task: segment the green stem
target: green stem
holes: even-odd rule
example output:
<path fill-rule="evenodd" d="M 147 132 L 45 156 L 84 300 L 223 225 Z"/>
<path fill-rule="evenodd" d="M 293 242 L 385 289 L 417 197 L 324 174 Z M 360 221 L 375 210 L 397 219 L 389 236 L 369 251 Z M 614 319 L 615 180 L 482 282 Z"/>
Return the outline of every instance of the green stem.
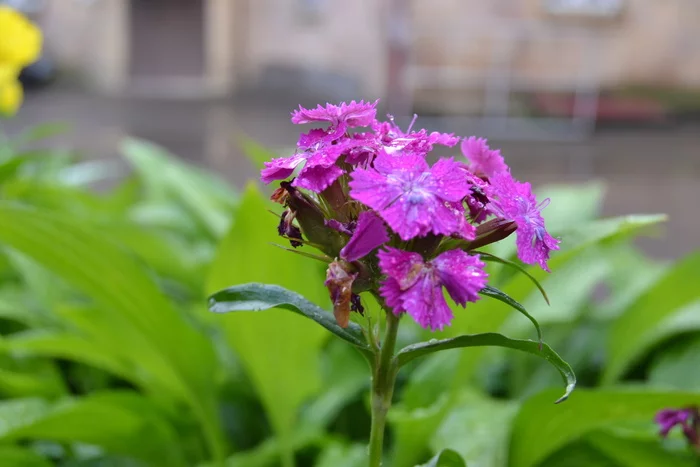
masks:
<path fill-rule="evenodd" d="M 382 451 L 387 414 L 391 405 L 398 366 L 394 354 L 399 322 L 399 318 L 394 315 L 392 311 L 386 310 L 386 317 L 387 324 L 384 341 L 373 369 L 371 401 L 371 412 L 372 418 L 369 449 L 369 467 L 380 467 L 382 463 Z"/>

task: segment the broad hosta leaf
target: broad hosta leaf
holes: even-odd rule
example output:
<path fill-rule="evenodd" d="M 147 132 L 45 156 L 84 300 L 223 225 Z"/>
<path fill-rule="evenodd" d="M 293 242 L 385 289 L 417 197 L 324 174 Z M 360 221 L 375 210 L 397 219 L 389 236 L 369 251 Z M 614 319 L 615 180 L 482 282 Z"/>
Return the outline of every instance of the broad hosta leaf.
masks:
<path fill-rule="evenodd" d="M 185 466 L 185 461 L 175 434 L 169 424 L 164 421 L 148 400 L 134 393 L 113 393 L 94 394 L 83 399 L 65 400 L 52 406 L 43 401 L 32 399 L 19 399 L 0 402 L 0 438 L 9 441 L 29 439 L 34 440 L 48 440 L 67 443 L 80 442 L 100 446 L 109 452 L 131 456 L 160 465 Z"/>
<path fill-rule="evenodd" d="M 521 340 L 511 339 L 497 333 L 483 333 L 485 334 L 465 335 L 452 338 L 425 342 L 408 346 L 399 351 L 397 355 L 398 364 L 403 365 L 416 358 L 438 351 L 458 348 L 492 346 L 509 348 L 533 354 L 545 359 L 557 369 L 566 383 L 566 390 L 564 395 L 556 401 L 560 402 L 565 400 L 573 390 L 576 384 L 576 377 L 570 366 L 555 352 L 548 345 L 528 340 Z"/>
<path fill-rule="evenodd" d="M 4 467 L 53 467 L 54 463 L 35 452 L 27 448 L 16 446 L 11 446 L 0 446 L 0 458 Z"/>
<path fill-rule="evenodd" d="M 562 447 L 591 431 L 609 424 L 627 421 L 647 422 L 652 426 L 654 416 L 658 410 L 668 407 L 680 407 L 700 403 L 700 393 L 674 392 L 652 392 L 640 390 L 593 390 L 580 389 L 572 399 L 565 404 L 558 406 L 551 404 L 552 392 L 546 391 L 531 398 L 524 403 L 514 422 L 510 443 L 509 456 L 509 465 L 513 467 L 528 467 L 535 466 Z"/>
<path fill-rule="evenodd" d="M 150 190 L 148 196 L 157 200 L 170 199 L 178 200 L 191 216 L 198 221 L 206 232 L 214 238 L 220 238 L 226 231 L 230 223 L 236 196 L 225 184 L 211 175 L 205 175 L 194 167 L 185 165 L 158 145 L 132 138 L 124 141 L 122 145 L 123 152 L 140 176 L 147 183 L 146 188 Z"/>
<path fill-rule="evenodd" d="M 456 451 L 449 449 L 445 449 L 439 453 L 426 463 L 419 466 L 420 467 L 467 467 L 467 465 L 460 455 Z"/>
<path fill-rule="evenodd" d="M 507 449 L 507 442 L 512 421 L 519 407 L 517 402 L 511 401 L 497 400 L 475 392 L 464 390 L 458 397 L 438 429 L 430 438 L 430 447 L 435 453 L 445 449 L 454 449 L 469 465 L 482 466 L 497 466 L 506 465 Z"/>
<path fill-rule="evenodd" d="M 323 350 L 322 361 L 323 379 L 322 383 L 323 391 L 305 406 L 298 426 L 321 427 L 327 426 L 347 403 L 370 385 L 367 362 L 351 347 L 339 340 L 331 340 Z"/>
<path fill-rule="evenodd" d="M 700 339 L 696 338 L 694 339 L 680 339 L 677 343 L 658 355 L 654 360 L 649 371 L 649 383 L 661 387 L 670 387 L 682 390 L 691 390 L 700 391 L 700 373 L 698 370 L 698 356 L 700 356 Z M 696 307 L 695 312 L 700 315 L 700 307 Z"/>
<path fill-rule="evenodd" d="M 650 440 L 644 440 L 627 437 L 617 436 L 607 430 L 601 430 L 590 434 L 585 438 L 588 443 L 623 467 L 695 467 L 696 463 L 689 452 L 675 453 L 665 450 L 657 434 Z"/>
<path fill-rule="evenodd" d="M 330 444 L 323 450 L 315 464 L 315 467 L 365 467 L 367 464 L 367 446 L 358 444 L 348 445 L 338 442 Z"/>
<path fill-rule="evenodd" d="M 261 313 L 235 313 L 217 316 L 216 324 L 223 332 L 227 342 L 235 351 L 261 399 L 286 458 L 291 459 L 293 447 L 291 441 L 299 409 L 303 402 L 321 388 L 321 379 L 318 354 L 329 333 L 315 323 L 287 310 L 274 309 Z M 207 280 L 207 290 L 209 294 L 235 284 L 254 282 L 272 282 L 300 294 L 312 303 L 329 303 L 328 294 L 323 285 L 323 269 L 314 261 L 274 247 L 269 244 L 281 241 L 277 234 L 277 219 L 267 211 L 275 206 L 266 201 L 252 183 L 246 190 L 230 231 L 221 243 Z"/>
<path fill-rule="evenodd" d="M 413 408 L 401 403 L 391 408 L 388 418 L 394 440 L 391 456 L 393 467 L 412 467 L 420 460 L 425 459 L 430 452 L 426 442 L 437 429 L 452 406 L 452 400 L 446 393 L 435 398 L 431 405 L 427 407 Z"/>
<path fill-rule="evenodd" d="M 700 329 L 700 320 L 698 311 L 700 306 L 700 291 L 697 287 L 697 275 L 700 268 L 700 253 L 696 253 L 682 260 L 675 265 L 652 286 L 639 296 L 636 302 L 627 309 L 615 322 L 610 332 L 607 346 L 609 359 L 603 375 L 603 381 L 609 383 L 623 376 L 625 370 L 660 340 L 668 337 L 674 333 Z"/>
<path fill-rule="evenodd" d="M 306 300 L 303 296 L 279 286 L 266 284 L 251 283 L 231 287 L 215 293 L 209 299 L 209 307 L 212 312 L 223 313 L 235 311 L 262 311 L 274 308 L 283 308 L 308 318 L 314 321 L 332 333 L 368 353 L 369 347 L 365 341 L 360 325 L 351 322 L 347 328 L 340 327 L 336 322 L 333 314 Z"/>
<path fill-rule="evenodd" d="M 322 444 L 327 437 L 320 432 L 315 430 L 305 430 L 301 429 L 294 432 L 290 438 L 289 442 L 290 446 L 282 446 L 279 439 L 274 437 L 269 438 L 251 450 L 236 453 L 226 459 L 223 465 L 226 467 L 271 467 L 279 465 L 279 458 L 282 452 L 286 449 L 297 450 L 309 446 Z M 197 467 L 218 467 L 222 464 L 214 463 L 204 463 Z"/>
<path fill-rule="evenodd" d="M 213 451 L 221 451 L 219 421 L 215 414 L 213 371 L 215 359 L 211 344 L 206 337 L 192 326 L 185 317 L 161 292 L 148 272 L 132 256 L 110 240 L 107 233 L 75 222 L 69 218 L 7 203 L 0 203 L 0 241 L 24 253 L 82 292 L 94 302 L 96 315 L 91 321 L 111 324 L 101 330 L 103 334 L 110 333 L 112 342 L 119 342 L 119 348 L 131 356 L 131 363 L 150 375 L 154 383 L 154 389 L 163 390 L 188 404 L 199 419 Z"/>

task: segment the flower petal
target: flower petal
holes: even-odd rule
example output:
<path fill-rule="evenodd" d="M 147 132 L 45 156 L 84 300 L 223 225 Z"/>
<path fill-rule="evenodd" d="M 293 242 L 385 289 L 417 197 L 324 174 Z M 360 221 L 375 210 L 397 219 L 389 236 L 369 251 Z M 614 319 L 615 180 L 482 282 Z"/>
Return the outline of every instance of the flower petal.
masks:
<path fill-rule="evenodd" d="M 433 330 L 442 330 L 444 326 L 449 325 L 453 318 L 453 314 L 446 302 L 443 295 L 441 286 L 433 274 L 429 272 L 424 272 L 420 277 L 418 281 L 401 296 L 402 306 L 411 317 L 421 326 Z"/>
<path fill-rule="evenodd" d="M 476 175 L 482 175 L 490 178 L 498 173 L 508 173 L 510 170 L 506 164 L 499 150 L 493 150 L 489 148 L 486 139 L 472 136 L 464 140 L 461 145 L 462 154 L 470 161 L 469 169 Z"/>
<path fill-rule="evenodd" d="M 383 244 L 389 241 L 389 236 L 383 222 L 374 212 L 368 211 L 363 211 L 358 217 L 357 225 L 353 234 L 348 243 L 341 249 L 340 254 L 342 258 L 350 262 L 355 261 L 365 256 Z"/>
<path fill-rule="evenodd" d="M 264 163 L 265 168 L 261 170 L 261 181 L 266 184 L 276 180 L 284 180 L 290 176 L 298 165 L 305 160 L 305 156 L 302 154 L 294 154 L 293 156 L 286 158 L 276 158 L 269 162 Z"/>
<path fill-rule="evenodd" d="M 454 301 L 461 306 L 465 306 L 467 302 L 476 302 L 479 298 L 478 292 L 486 286 L 488 274 L 484 271 L 485 265 L 477 256 L 473 256 L 461 250 L 451 250 L 443 253 L 430 262 L 435 266 L 441 282 L 445 287 Z"/>

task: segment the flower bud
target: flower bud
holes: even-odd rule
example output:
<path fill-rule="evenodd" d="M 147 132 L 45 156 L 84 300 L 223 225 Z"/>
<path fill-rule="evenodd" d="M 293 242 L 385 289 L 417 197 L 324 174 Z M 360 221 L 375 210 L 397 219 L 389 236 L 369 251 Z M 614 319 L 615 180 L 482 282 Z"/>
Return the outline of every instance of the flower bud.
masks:
<path fill-rule="evenodd" d="M 308 241 L 313 244 L 318 246 L 323 252 L 332 257 L 337 256 L 344 243 L 343 238 L 340 233 L 334 230 L 330 229 L 326 226 L 326 219 L 323 213 L 316 203 L 310 198 L 295 188 L 288 182 L 281 182 L 281 187 L 285 189 L 288 195 L 287 202 L 287 207 L 293 212 L 302 232 Z"/>

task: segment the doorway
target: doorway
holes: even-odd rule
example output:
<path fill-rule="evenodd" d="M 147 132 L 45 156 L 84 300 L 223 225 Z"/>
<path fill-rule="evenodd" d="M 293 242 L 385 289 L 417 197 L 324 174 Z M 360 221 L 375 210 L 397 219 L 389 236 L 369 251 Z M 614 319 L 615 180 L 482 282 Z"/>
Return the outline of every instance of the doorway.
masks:
<path fill-rule="evenodd" d="M 202 86 L 205 76 L 204 0 L 130 0 L 130 79 L 132 86 L 141 84 L 153 89 L 161 89 L 171 87 L 176 83 Z"/>

